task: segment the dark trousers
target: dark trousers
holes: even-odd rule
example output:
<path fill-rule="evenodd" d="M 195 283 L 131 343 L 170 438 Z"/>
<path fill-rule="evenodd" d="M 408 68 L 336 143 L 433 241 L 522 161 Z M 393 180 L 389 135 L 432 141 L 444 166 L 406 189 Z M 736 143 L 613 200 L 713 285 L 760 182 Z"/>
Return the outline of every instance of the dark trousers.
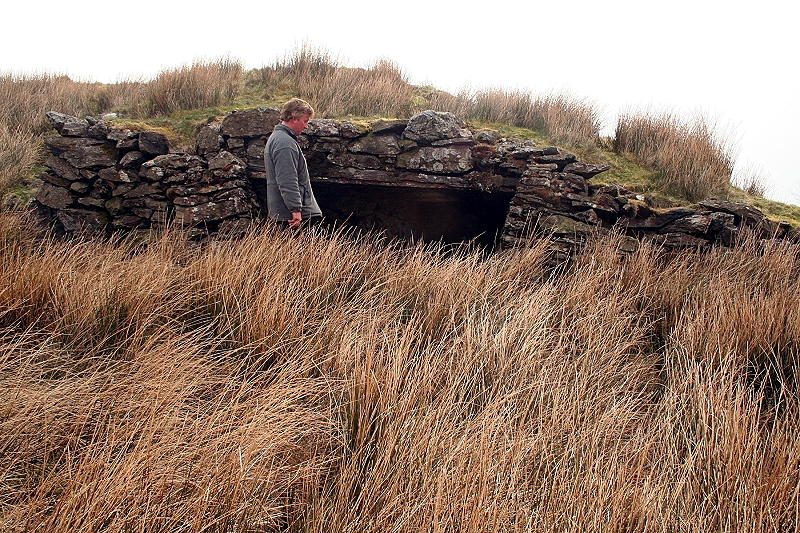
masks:
<path fill-rule="evenodd" d="M 266 217 L 268 212 L 267 203 L 267 194 L 266 179 L 252 178 L 249 181 L 259 206 L 262 216 Z"/>

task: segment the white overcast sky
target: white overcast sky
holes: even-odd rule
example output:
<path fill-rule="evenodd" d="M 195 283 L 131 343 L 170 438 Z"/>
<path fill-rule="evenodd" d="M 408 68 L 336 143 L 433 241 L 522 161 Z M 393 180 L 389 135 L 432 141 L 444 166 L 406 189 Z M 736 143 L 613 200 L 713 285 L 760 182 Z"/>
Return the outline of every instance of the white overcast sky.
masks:
<path fill-rule="evenodd" d="M 134 0 L 122 2 L 89 0 L 11 1 L 2 8 L 5 22 L 0 37 L 0 71 L 66 73 L 77 79 L 110 82 L 125 78 L 150 77 L 162 69 L 225 55 L 239 59 L 249 68 L 266 65 L 306 41 L 326 49 L 351 66 L 367 66 L 380 56 L 394 60 L 413 81 L 452 91 L 465 87 L 500 87 L 540 92 L 561 91 L 593 101 L 602 112 L 606 131 L 612 131 L 618 112 L 641 108 L 673 111 L 688 117 L 703 112 L 737 145 L 738 169 L 757 169 L 768 184 L 768 197 L 800 204 L 800 133 L 799 13 L 788 0 L 751 2 L 705 0 L 660 2 L 619 0 L 503 1 L 347 1 L 315 0 L 274 2 Z"/>

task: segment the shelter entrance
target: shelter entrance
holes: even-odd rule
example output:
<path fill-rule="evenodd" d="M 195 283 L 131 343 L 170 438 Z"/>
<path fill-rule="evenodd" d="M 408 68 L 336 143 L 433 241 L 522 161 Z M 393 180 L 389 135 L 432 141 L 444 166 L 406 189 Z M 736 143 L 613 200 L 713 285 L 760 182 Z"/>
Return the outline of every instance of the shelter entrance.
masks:
<path fill-rule="evenodd" d="M 317 200 L 327 220 L 332 223 L 358 227 L 362 229 L 382 231 L 387 236 L 431 242 L 440 241 L 447 244 L 472 241 L 484 248 L 493 249 L 504 224 L 512 194 L 505 193 L 437 188 L 425 188 L 315 182 L 313 186 Z"/>

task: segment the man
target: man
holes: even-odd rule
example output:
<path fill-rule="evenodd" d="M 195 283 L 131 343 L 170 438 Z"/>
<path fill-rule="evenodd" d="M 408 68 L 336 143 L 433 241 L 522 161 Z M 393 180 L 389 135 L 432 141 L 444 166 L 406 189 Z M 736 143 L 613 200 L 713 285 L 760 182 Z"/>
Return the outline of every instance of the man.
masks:
<path fill-rule="evenodd" d="M 264 155 L 267 178 L 266 184 L 268 217 L 294 228 L 299 227 L 302 222 L 323 215 L 313 194 L 306 160 L 297 141 L 297 136 L 305 130 L 314 111 L 308 103 L 295 97 L 284 104 L 281 114 L 281 123 L 276 125 L 266 144 Z"/>

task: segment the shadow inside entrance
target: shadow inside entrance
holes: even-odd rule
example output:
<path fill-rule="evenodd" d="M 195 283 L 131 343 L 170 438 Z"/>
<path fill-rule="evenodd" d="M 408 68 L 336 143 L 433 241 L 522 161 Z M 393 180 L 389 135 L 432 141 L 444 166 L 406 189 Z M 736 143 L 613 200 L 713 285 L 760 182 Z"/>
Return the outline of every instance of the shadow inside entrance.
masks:
<path fill-rule="evenodd" d="M 386 236 L 450 244 L 472 241 L 489 252 L 495 248 L 507 214 L 512 194 L 506 193 L 430 188 L 397 187 L 374 185 L 348 185 L 333 183 L 316 182 L 313 186 L 317 200 L 325 216 L 326 223 L 355 226 L 361 229 L 382 231 Z"/>

